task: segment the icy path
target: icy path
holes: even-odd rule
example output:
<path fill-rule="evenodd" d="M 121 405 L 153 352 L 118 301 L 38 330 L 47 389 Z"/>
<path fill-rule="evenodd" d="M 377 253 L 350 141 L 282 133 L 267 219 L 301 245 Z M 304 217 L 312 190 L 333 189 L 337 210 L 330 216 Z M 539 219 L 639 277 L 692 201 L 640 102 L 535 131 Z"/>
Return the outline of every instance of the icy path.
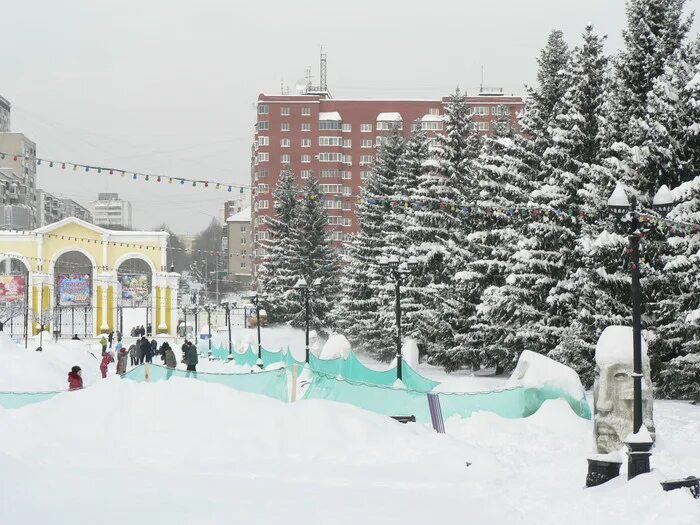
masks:
<path fill-rule="evenodd" d="M 622 478 L 595 489 L 583 490 L 586 467 L 585 456 L 591 444 L 591 422 L 577 418 L 563 402 L 548 402 L 533 418 L 507 421 L 487 413 L 448 422 L 448 436 L 439 436 L 419 425 L 404 425 L 345 405 L 312 401 L 286 405 L 262 397 L 236 392 L 222 386 L 181 379 L 141 385 L 113 377 L 83 391 L 64 394 L 46 402 L 12 411 L 0 409 L 0 523 L 16 525 L 43 523 L 163 524 L 410 524 L 443 523 L 570 525 L 595 523 L 696 525 L 700 520 L 700 505 L 683 492 L 662 493 L 658 479 L 700 472 L 700 457 L 688 438 L 700 434 L 700 408 L 683 403 L 657 402 L 657 423 L 660 439 L 654 457 L 655 472 L 629 483 Z"/>

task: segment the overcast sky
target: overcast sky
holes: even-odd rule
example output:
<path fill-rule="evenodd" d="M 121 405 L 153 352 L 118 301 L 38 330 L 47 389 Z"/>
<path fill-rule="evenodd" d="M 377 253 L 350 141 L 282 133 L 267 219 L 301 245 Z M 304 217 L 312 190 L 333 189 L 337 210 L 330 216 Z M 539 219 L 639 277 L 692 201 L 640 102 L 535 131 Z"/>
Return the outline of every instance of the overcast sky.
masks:
<path fill-rule="evenodd" d="M 552 28 L 561 28 L 573 46 L 588 21 L 600 32 L 609 35 L 607 51 L 619 49 L 624 18 L 623 0 L 430 0 L 360 0 L 346 1 L 276 0 L 239 2 L 223 0 L 132 0 L 110 1 L 80 0 L 19 0 L 2 2 L 0 93 L 13 104 L 12 127 L 37 142 L 38 156 L 177 176 L 249 183 L 249 156 L 255 118 L 254 105 L 259 92 L 279 93 L 281 79 L 290 86 L 290 93 L 308 65 L 317 79 L 319 47 L 323 45 L 328 54 L 328 83 L 334 98 L 402 98 L 439 97 L 449 94 L 457 85 L 473 94 L 478 87 L 483 65 L 486 85 L 503 87 L 508 93 L 523 94 L 523 83 L 533 81 L 536 71 L 535 58 Z M 87 204 L 100 191 L 117 191 L 134 204 L 134 226 L 143 229 L 165 222 L 178 233 L 192 233 L 205 227 L 212 217 L 219 216 L 228 192 L 58 170 L 39 167 L 39 186 Z M 689 0 L 686 9 L 699 11 L 700 0 Z"/>

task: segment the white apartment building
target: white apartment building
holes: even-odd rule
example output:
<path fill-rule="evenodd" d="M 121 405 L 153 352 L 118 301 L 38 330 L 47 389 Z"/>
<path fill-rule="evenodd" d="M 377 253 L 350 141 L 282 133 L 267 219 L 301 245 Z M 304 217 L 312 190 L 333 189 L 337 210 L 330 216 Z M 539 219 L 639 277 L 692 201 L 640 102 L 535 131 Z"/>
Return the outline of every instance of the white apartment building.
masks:
<path fill-rule="evenodd" d="M 36 166 L 35 162 L 36 150 L 36 144 L 21 133 L 0 132 L 0 229 L 33 229 L 37 227 L 36 204 Z M 7 122 L 9 126 L 9 116 Z"/>
<path fill-rule="evenodd" d="M 89 209 L 92 214 L 94 224 L 100 226 L 107 228 L 115 228 L 132 229 L 132 207 L 130 202 L 125 200 L 120 199 L 118 193 L 98 193 L 98 199 L 89 203 Z"/>

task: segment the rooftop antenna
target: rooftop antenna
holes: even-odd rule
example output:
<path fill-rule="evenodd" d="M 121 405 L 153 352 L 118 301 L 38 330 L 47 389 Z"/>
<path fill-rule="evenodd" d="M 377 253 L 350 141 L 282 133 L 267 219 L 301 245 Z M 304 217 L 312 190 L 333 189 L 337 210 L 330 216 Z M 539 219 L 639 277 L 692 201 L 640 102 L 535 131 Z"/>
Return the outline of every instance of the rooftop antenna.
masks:
<path fill-rule="evenodd" d="M 305 75 L 307 87 L 307 88 L 311 88 L 312 84 L 311 77 L 311 67 L 309 66 L 306 68 Z"/>
<path fill-rule="evenodd" d="M 481 69 L 481 75 L 480 92 L 483 92 L 484 88 L 484 67 L 482 64 Z"/>
<path fill-rule="evenodd" d="M 323 46 L 321 46 L 320 61 L 320 88 L 322 92 L 327 92 L 327 55 L 323 51 Z"/>

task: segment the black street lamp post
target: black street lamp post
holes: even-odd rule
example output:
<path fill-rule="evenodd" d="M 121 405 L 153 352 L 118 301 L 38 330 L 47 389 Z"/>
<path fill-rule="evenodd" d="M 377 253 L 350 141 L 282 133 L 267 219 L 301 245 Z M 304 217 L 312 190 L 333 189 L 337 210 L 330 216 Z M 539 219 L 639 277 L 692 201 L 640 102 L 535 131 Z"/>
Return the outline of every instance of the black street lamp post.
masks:
<path fill-rule="evenodd" d="M 236 308 L 236 303 L 231 304 L 227 301 L 222 303 L 226 313 L 226 321 L 228 329 L 228 338 L 229 348 L 228 357 L 229 361 L 233 360 L 232 344 L 231 325 L 231 308 Z"/>
<path fill-rule="evenodd" d="M 633 433 L 638 434 L 643 423 L 642 390 L 642 381 L 643 377 L 642 358 L 641 316 L 642 302 L 640 276 L 640 247 L 641 239 L 650 227 L 642 228 L 636 195 L 628 199 L 624 188 L 619 182 L 608 200 L 609 210 L 623 221 L 629 223 L 629 251 L 631 258 L 631 286 L 632 308 L 633 348 Z M 652 443 L 630 443 L 628 457 L 628 479 L 650 471 L 650 451 Z M 655 211 L 664 216 L 671 210 L 674 204 L 673 196 L 667 186 L 663 184 L 653 199 L 652 206 Z"/>
<path fill-rule="evenodd" d="M 261 340 L 260 313 L 260 306 L 259 302 L 260 298 L 259 293 L 256 291 L 251 295 L 247 298 L 254 304 L 256 312 L 257 341 L 258 356 L 256 364 L 261 370 L 263 367 Z"/>
<path fill-rule="evenodd" d="M 212 344 L 211 323 L 211 305 L 208 304 L 203 307 L 207 313 L 208 329 L 208 357 L 211 361 L 212 357 L 212 352 L 211 348 Z"/>
<path fill-rule="evenodd" d="M 321 284 L 321 278 L 316 278 L 311 286 L 308 285 L 305 278 L 301 276 L 298 280 L 294 287 L 294 288 L 299 290 L 303 293 L 305 306 L 305 362 L 309 364 L 310 354 L 309 330 L 310 328 L 310 304 L 309 300 L 311 295 L 315 292 L 316 288 Z"/>
<path fill-rule="evenodd" d="M 397 379 L 402 381 L 402 359 L 401 336 L 401 316 L 400 289 L 402 280 L 414 270 L 417 266 L 418 262 L 415 256 L 409 257 L 407 261 L 400 261 L 398 257 L 394 255 L 388 258 L 386 257 L 380 257 L 379 262 L 380 268 L 394 279 L 395 283 L 395 311 L 397 332 L 396 333 L 396 349 L 397 371 Z"/>

